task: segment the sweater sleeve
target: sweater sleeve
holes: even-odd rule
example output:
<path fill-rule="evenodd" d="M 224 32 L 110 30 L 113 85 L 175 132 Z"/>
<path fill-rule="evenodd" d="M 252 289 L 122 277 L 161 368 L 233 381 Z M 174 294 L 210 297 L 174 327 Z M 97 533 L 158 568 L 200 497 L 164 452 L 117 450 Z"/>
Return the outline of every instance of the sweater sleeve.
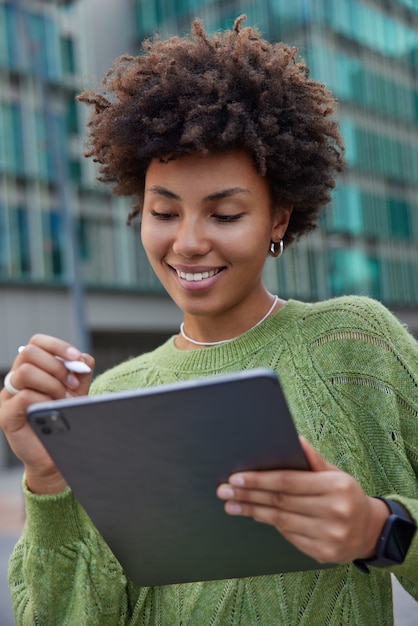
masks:
<path fill-rule="evenodd" d="M 351 296 L 322 303 L 306 313 L 300 325 L 302 332 L 302 344 L 308 346 L 313 381 L 310 385 L 314 391 L 312 419 L 307 418 L 311 436 L 326 458 L 354 476 L 370 496 L 380 496 L 397 501 L 407 509 L 414 521 L 418 524 L 418 345 L 415 339 L 393 314 L 377 301 L 368 298 Z M 404 563 L 390 568 L 407 590 L 418 599 L 418 533 L 416 533 Z M 300 385 L 306 395 L 309 385 Z M 323 426 L 324 419 L 328 420 L 327 431 Z M 378 573 L 378 568 L 373 568 L 373 574 Z"/>
<path fill-rule="evenodd" d="M 376 304 L 378 323 L 388 343 L 392 348 L 397 366 L 393 368 L 391 377 L 399 398 L 398 407 L 402 438 L 402 444 L 412 470 L 410 476 L 404 476 L 405 484 L 410 483 L 409 495 L 401 495 L 397 492 L 378 494 L 398 502 L 405 507 L 418 527 L 418 343 L 405 327 L 380 304 Z M 417 531 L 408 551 L 407 557 L 403 564 L 390 568 L 408 592 L 418 600 L 418 531 Z M 415 476 L 415 481 L 410 477 Z"/>
<path fill-rule="evenodd" d="M 57 495 L 43 496 L 33 494 L 24 486 L 27 515 L 24 531 L 9 561 L 9 579 L 16 622 L 17 626 L 32 626 L 36 624 L 47 626 L 83 624 L 87 626 L 112 626 L 129 624 L 127 590 L 127 582 L 119 564 L 78 503 L 69 488 Z"/>

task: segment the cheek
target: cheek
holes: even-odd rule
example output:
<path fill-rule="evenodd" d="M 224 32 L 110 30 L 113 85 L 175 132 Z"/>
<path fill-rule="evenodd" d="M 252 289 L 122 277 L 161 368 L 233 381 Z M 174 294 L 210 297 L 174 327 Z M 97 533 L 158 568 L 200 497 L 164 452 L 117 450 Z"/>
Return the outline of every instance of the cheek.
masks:
<path fill-rule="evenodd" d="M 154 260 L 162 255 L 164 251 L 166 245 L 162 236 L 160 229 L 155 226 L 148 224 L 146 220 L 141 227 L 141 241 L 145 251 L 150 261 Z"/>
<path fill-rule="evenodd" d="M 246 263 L 251 262 L 255 264 L 264 264 L 267 255 L 271 240 L 270 231 L 263 226 L 255 224 L 250 228 L 245 229 L 241 234 L 236 234 L 236 236 L 228 241 L 223 241 L 223 250 L 238 262 Z"/>

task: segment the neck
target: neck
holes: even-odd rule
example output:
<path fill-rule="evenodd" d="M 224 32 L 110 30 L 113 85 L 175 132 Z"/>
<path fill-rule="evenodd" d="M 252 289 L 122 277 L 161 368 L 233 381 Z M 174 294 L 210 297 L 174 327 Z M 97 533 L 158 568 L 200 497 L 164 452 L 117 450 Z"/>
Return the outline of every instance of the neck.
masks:
<path fill-rule="evenodd" d="M 239 336 L 244 333 L 255 328 L 267 319 L 273 312 L 279 300 L 278 295 L 274 296 L 274 297 L 269 309 L 253 326 L 247 329 L 240 334 L 230 338 L 217 341 L 205 342 L 207 341 L 198 341 L 190 337 L 186 332 L 184 328 L 184 322 L 180 326 L 180 335 L 189 343 L 201 347 L 207 347 L 219 345 L 231 342 Z"/>

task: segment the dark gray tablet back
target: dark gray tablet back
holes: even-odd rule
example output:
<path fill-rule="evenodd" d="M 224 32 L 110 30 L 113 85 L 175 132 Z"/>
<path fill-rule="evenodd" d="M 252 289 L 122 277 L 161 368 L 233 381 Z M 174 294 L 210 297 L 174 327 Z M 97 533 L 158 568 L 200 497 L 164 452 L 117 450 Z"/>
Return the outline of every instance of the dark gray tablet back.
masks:
<path fill-rule="evenodd" d="M 318 564 L 292 546 L 273 528 L 246 518 L 228 516 L 223 509 L 223 504 L 215 495 L 217 485 L 238 470 L 284 468 L 307 469 L 307 464 L 276 376 L 268 370 L 253 370 L 148 389 L 38 404 L 28 408 L 28 419 L 80 502 L 122 565 L 128 577 L 138 585 L 150 586 L 193 581 L 244 577 L 317 568 Z"/>

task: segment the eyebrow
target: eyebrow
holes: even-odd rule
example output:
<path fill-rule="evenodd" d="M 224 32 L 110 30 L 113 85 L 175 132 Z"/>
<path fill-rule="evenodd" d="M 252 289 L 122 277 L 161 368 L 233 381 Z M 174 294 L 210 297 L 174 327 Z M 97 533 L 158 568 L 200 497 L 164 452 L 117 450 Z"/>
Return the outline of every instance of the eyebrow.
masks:
<path fill-rule="evenodd" d="M 236 195 L 243 194 L 250 194 L 250 191 L 248 189 L 240 187 L 233 187 L 231 188 L 227 188 L 210 194 L 203 199 L 205 201 L 214 201 L 219 200 Z M 148 192 L 156 195 L 160 195 L 168 199 L 180 201 L 181 197 L 173 192 L 170 191 L 164 187 L 156 185 L 151 187 L 147 189 Z"/>

